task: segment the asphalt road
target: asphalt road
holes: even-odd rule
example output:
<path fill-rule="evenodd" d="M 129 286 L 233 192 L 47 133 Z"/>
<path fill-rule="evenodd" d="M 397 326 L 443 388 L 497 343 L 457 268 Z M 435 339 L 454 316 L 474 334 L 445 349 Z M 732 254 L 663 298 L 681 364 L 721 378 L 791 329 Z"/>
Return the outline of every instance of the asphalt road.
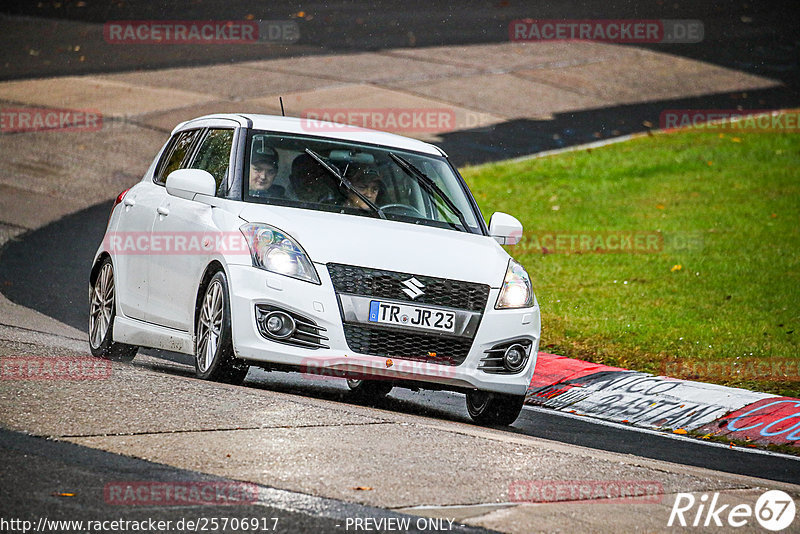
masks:
<path fill-rule="evenodd" d="M 513 120 L 483 129 L 449 132 L 438 142 L 456 164 L 494 161 L 646 130 L 659 123 L 659 114 L 666 109 L 775 109 L 796 107 L 800 102 L 800 40 L 797 36 L 797 10 L 780 1 L 740 2 L 611 2 L 591 1 L 541 2 L 496 1 L 436 2 L 413 0 L 406 2 L 264 2 L 214 0 L 199 2 L 192 0 L 164 3 L 104 2 L 32 2 L 13 0 L 3 3 L 0 14 L 42 18 L 36 32 L 17 18 L 0 18 L 0 80 L 191 66 L 306 55 L 464 44 L 509 42 L 508 23 L 517 19 L 694 19 L 704 23 L 704 40 L 690 44 L 640 44 L 635 45 L 782 81 L 783 86 L 746 92 L 734 91 L 684 99 L 664 100 L 558 114 L 549 120 Z M 289 46 L 243 45 L 110 45 L 102 39 L 102 23 L 118 20 L 240 20 L 251 17 L 257 20 L 292 20 L 298 23 L 301 38 Z M 486 94 L 487 99 L 504 97 L 500 94 Z"/>
<path fill-rule="evenodd" d="M 0 252 L 0 286 L 4 295 L 12 301 L 31 308 L 81 330 L 85 330 L 87 322 L 87 296 L 88 272 L 95 249 L 102 238 L 111 202 L 98 205 L 64 218 L 7 244 Z M 800 460 L 719 447 L 688 439 L 679 440 L 664 436 L 611 426 L 602 426 L 592 422 L 545 410 L 525 409 L 510 431 L 571 444 L 780 481 L 795 483 L 800 479 Z M 417 393 L 398 388 L 386 399 L 377 404 L 379 408 L 444 419 L 468 422 L 463 396 L 446 392 L 425 391 Z M 279 372 L 267 373 L 254 368 L 246 381 L 247 387 L 265 388 L 351 403 L 343 380 L 321 381 L 303 379 L 300 375 Z M 190 373 L 191 357 L 158 351 L 146 353 L 186 364 L 186 374 Z M 173 367 L 169 367 L 163 372 L 175 372 Z"/>
<path fill-rule="evenodd" d="M 0 78 L 6 79 L 94 72 L 106 72 L 235 61 L 276 54 L 287 56 L 320 53 L 499 42 L 509 41 L 508 23 L 517 19 L 694 19 L 704 22 L 704 39 L 699 43 L 675 44 L 645 44 L 646 47 L 782 80 L 797 89 L 800 40 L 797 35 L 798 15 L 794 5 L 780 0 L 764 0 L 757 2 L 638 2 L 634 0 L 607 2 L 596 0 L 554 2 L 550 1 L 470 0 L 455 3 L 412 0 L 400 3 L 383 0 L 368 2 L 330 1 L 275 1 L 266 3 L 250 0 L 184 0 L 169 2 L 79 2 L 7 0 L 0 9 L 0 13 L 43 18 L 43 30 L 2 48 Z M 59 36 L 47 30 L 48 19 L 98 24 L 118 20 L 296 20 L 299 26 L 300 39 L 286 50 L 257 48 L 239 45 L 180 46 L 175 47 L 151 45 L 98 48 L 94 54 L 69 54 L 57 45 Z M 30 48 L 39 52 L 31 57 Z"/>
<path fill-rule="evenodd" d="M 587 418 L 576 418 L 546 409 L 527 407 L 508 431 L 570 444 L 744 475 L 791 483 L 800 481 L 800 459 L 763 455 L 746 451 L 711 446 L 691 439 L 678 440 L 652 433 L 642 433 L 630 429 L 601 425 Z M 448 392 L 434 391 L 415 392 L 396 387 L 389 396 L 369 405 L 383 409 L 461 422 L 470 422 L 463 395 Z M 352 403 L 345 381 L 341 379 L 318 381 L 306 379 L 295 373 L 265 372 L 252 368 L 245 385 Z"/>
<path fill-rule="evenodd" d="M 232 532 L 253 531 L 249 528 L 239 528 L 236 521 L 258 519 L 259 532 L 347 532 L 348 520 L 367 517 L 377 522 L 383 520 L 408 521 L 407 532 L 437 532 L 437 529 L 417 528 L 417 517 L 405 515 L 378 508 L 349 503 L 260 486 L 247 486 L 250 495 L 259 495 L 248 504 L 166 504 L 147 506 L 128 506 L 115 503 L 105 492 L 106 485 L 136 477 L 156 484 L 163 483 L 201 488 L 225 484 L 240 487 L 236 481 L 211 476 L 62 442 L 57 442 L 0 429 L 0 455 L 4 459 L 0 475 L 0 518 L 5 521 L 31 521 L 29 530 L 44 522 L 40 532 L 92 532 L 85 522 L 120 520 L 150 525 L 149 520 L 172 523 L 168 528 L 110 528 L 105 531 L 185 532 L 201 530 L 210 525 L 211 518 L 228 519 L 229 528 L 210 528 L 210 532 Z M 485 529 L 455 524 L 448 532 L 482 533 Z M 0 532 L 23 532 L 12 524 L 0 524 Z M 181 528 L 187 521 L 195 523 L 199 528 Z M 83 529 L 74 525 L 76 521 L 84 522 Z M 72 526 L 63 523 L 58 526 L 57 521 L 70 521 Z M 389 532 L 397 529 L 382 529 Z"/>
<path fill-rule="evenodd" d="M 376 1 L 367 6 L 352 2 L 261 2 L 211 0 L 146 3 L 122 2 L 34 2 L 10 0 L 2 4 L 0 22 L 0 80 L 201 65 L 277 57 L 458 44 L 506 42 L 508 22 L 517 18 L 696 19 L 705 23 L 705 39 L 697 44 L 641 46 L 779 80 L 783 86 L 747 93 L 733 92 L 567 113 L 546 121 L 524 120 L 505 122 L 487 129 L 445 133 L 440 144 L 456 163 L 490 161 L 646 130 L 664 109 L 756 109 L 797 107 L 800 100 L 800 42 L 796 7 L 777 1 L 737 3 L 719 2 L 519 2 L 502 0 L 449 3 Z M 140 479 L 207 480 L 211 477 L 85 448 L 0 430 L 0 517 L 40 516 L 42 510 L 53 510 L 52 517 L 87 518 L 118 513 L 127 518 L 151 515 L 174 520 L 197 511 L 179 508 L 125 512 L 97 505 L 103 481 L 138 473 Z M 90 260 L 102 236 L 111 201 L 71 215 L 9 243 L 0 251 L 0 292 L 12 300 L 84 331 L 86 323 L 86 286 Z M 800 461 L 602 425 L 546 411 L 527 408 L 509 431 L 572 444 L 792 483 L 800 481 Z M 98 25 L 110 20 L 153 19 L 244 19 L 250 15 L 259 20 L 297 20 L 302 38 L 292 46 L 113 46 L 96 39 Z M 359 514 L 380 518 L 392 512 L 281 492 L 286 503 L 305 499 L 302 505 L 282 506 L 280 497 L 251 509 L 219 510 L 227 516 L 251 513 L 284 518 L 291 531 L 333 531 L 341 518 Z M 378 408 L 448 420 L 468 421 L 462 396 L 443 392 L 412 392 L 396 389 Z M 304 381 L 296 375 L 252 371 L 244 387 L 272 389 L 350 403 L 343 383 Z M 16 17 L 34 17 L 38 31 L 32 31 Z M 71 488 L 83 488 L 75 498 L 53 495 Z M 161 357 L 187 362 L 184 356 L 161 353 Z"/>

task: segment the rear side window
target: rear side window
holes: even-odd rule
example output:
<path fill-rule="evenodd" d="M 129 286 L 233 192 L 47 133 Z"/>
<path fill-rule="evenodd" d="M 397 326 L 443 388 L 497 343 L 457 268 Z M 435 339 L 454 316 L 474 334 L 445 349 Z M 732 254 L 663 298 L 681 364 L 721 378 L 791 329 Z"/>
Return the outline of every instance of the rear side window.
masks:
<path fill-rule="evenodd" d="M 232 129 L 211 129 L 203 140 L 189 168 L 200 169 L 207 171 L 214 177 L 216 183 L 217 197 L 222 194 L 221 187 L 229 166 L 231 149 L 234 133 Z"/>
<path fill-rule="evenodd" d="M 165 151 L 160 162 L 156 173 L 154 177 L 154 182 L 161 185 L 165 185 L 167 176 L 173 171 L 181 168 L 200 130 L 190 130 L 178 134 L 171 140 L 170 144 Z"/>

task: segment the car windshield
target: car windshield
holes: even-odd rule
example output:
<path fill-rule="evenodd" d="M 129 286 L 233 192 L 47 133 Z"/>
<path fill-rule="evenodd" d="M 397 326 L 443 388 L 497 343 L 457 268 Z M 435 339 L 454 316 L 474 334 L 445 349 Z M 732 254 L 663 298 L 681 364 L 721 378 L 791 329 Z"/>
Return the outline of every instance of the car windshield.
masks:
<path fill-rule="evenodd" d="M 460 179 L 445 158 L 397 149 L 344 141 L 253 131 L 248 138 L 248 163 L 245 167 L 244 197 L 246 201 L 381 218 L 475 233 L 482 233 L 475 210 Z"/>

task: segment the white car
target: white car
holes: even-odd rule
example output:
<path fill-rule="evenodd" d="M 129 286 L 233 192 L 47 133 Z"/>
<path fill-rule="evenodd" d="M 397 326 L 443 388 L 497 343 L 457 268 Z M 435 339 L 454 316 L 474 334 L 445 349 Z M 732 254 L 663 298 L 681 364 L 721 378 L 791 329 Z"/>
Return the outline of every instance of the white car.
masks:
<path fill-rule="evenodd" d="M 224 114 L 198 118 L 178 125 L 140 182 L 118 196 L 91 269 L 89 339 L 94 356 L 128 361 L 141 346 L 194 354 L 197 377 L 241 384 L 250 366 L 347 378 L 351 390 L 366 397 L 385 395 L 394 387 L 441 389 L 466 393 L 469 415 L 480 424 L 511 424 L 518 416 L 535 367 L 540 334 L 540 313 L 528 273 L 499 246 L 518 243 L 523 226 L 512 215 L 494 213 L 487 227 L 466 184 L 440 148 L 397 135 L 331 123 L 275 116 Z"/>

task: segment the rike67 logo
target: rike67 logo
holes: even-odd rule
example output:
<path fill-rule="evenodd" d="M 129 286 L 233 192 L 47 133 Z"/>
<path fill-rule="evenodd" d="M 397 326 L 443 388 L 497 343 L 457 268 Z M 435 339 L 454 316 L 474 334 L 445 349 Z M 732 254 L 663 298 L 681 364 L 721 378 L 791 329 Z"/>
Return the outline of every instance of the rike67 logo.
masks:
<path fill-rule="evenodd" d="M 716 492 L 710 496 L 704 493 L 698 497 L 690 493 L 677 493 L 670 515 L 667 526 L 696 527 L 723 527 L 736 528 L 753 524 L 753 519 L 763 528 L 770 531 L 781 531 L 788 528 L 794 521 L 796 513 L 795 502 L 791 496 L 781 490 L 768 490 L 757 499 L 754 507 L 748 504 L 741 503 L 737 504 L 720 502 L 720 493 Z"/>

